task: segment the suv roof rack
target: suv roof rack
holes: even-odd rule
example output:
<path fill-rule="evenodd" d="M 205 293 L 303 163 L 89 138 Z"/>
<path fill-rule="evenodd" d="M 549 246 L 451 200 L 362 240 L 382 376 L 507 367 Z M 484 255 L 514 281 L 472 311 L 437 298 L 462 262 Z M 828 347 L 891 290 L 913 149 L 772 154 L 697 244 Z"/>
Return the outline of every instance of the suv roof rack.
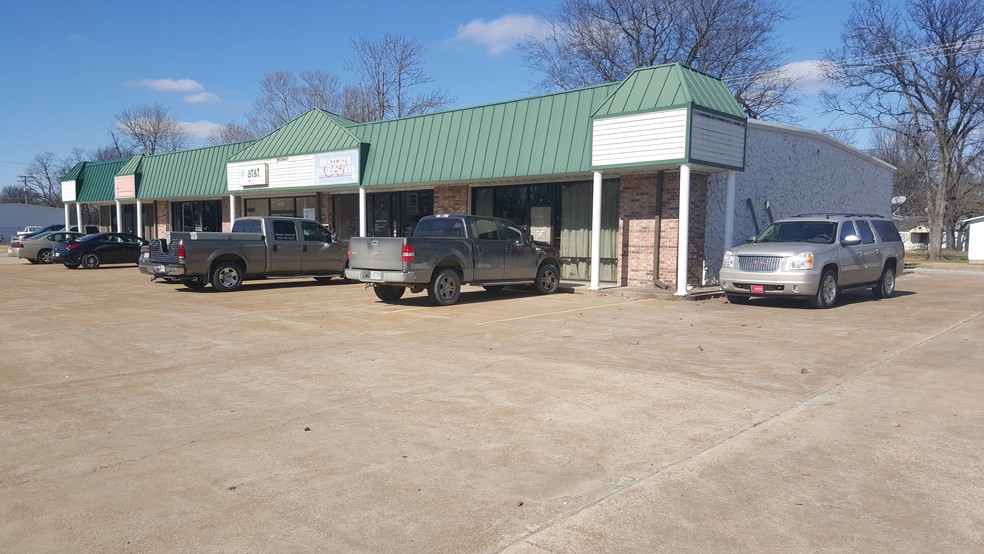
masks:
<path fill-rule="evenodd" d="M 807 217 L 826 216 L 828 217 L 832 216 L 853 217 L 875 217 L 884 219 L 883 215 L 877 214 L 855 213 L 843 213 L 825 212 L 820 213 L 813 213 L 799 214 L 792 217 Z"/>

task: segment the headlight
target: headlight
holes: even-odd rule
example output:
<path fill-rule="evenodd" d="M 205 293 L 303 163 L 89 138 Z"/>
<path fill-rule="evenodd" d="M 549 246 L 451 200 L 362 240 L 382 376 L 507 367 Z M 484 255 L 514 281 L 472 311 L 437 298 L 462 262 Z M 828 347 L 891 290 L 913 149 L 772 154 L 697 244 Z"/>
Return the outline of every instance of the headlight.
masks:
<path fill-rule="evenodd" d="M 795 252 L 789 259 L 789 269 L 796 270 L 808 270 L 813 269 L 813 264 L 814 260 L 812 252 Z"/>
<path fill-rule="evenodd" d="M 729 250 L 724 253 L 722 264 L 722 267 L 726 268 L 730 268 L 734 267 L 735 256 L 733 251 Z"/>

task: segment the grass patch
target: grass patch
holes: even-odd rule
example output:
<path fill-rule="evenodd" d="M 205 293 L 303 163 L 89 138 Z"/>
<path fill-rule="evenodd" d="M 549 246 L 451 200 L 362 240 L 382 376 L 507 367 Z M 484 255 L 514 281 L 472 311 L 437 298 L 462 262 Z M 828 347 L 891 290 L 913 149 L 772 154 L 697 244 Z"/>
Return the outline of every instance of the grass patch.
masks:
<path fill-rule="evenodd" d="M 941 253 L 942 260 L 938 261 L 929 261 L 929 255 L 928 251 L 907 251 L 905 254 L 905 263 L 906 267 L 935 269 L 982 269 L 983 266 L 979 264 L 969 264 L 968 259 L 967 252 L 957 251 L 952 251 L 944 249 Z"/>

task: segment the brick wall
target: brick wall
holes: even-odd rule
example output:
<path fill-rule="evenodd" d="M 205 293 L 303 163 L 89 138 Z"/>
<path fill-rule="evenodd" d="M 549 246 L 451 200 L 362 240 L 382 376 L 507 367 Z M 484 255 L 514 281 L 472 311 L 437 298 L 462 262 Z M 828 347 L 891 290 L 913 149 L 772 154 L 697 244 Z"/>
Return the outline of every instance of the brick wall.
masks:
<path fill-rule="evenodd" d="M 434 198 L 433 202 L 434 210 L 434 214 L 468 214 L 468 198 L 469 186 L 439 186 L 434 188 Z"/>
<path fill-rule="evenodd" d="M 662 207 L 659 206 L 658 190 L 659 174 L 629 175 L 621 178 L 620 216 L 619 229 L 622 249 L 619 269 L 620 283 L 625 286 L 652 287 L 657 280 L 675 289 L 677 277 L 677 259 L 679 231 L 679 172 L 664 172 Z M 707 175 L 692 174 L 690 190 L 690 212 L 688 256 L 689 284 L 699 285 L 703 260 L 706 220 Z M 658 267 L 654 267 L 656 224 L 657 212 L 659 217 Z"/>
<path fill-rule="evenodd" d="M 156 201 L 155 205 L 156 221 L 155 221 L 157 237 L 168 237 L 170 230 L 170 202 L 166 201 Z"/>
<path fill-rule="evenodd" d="M 333 224 L 333 203 L 331 193 L 319 192 L 317 194 L 319 210 L 318 211 L 321 223 L 328 228 L 331 229 Z"/>
<path fill-rule="evenodd" d="M 225 197 L 220 200 L 221 212 L 221 232 L 231 232 L 232 228 L 231 215 L 231 211 L 228 197 Z"/>

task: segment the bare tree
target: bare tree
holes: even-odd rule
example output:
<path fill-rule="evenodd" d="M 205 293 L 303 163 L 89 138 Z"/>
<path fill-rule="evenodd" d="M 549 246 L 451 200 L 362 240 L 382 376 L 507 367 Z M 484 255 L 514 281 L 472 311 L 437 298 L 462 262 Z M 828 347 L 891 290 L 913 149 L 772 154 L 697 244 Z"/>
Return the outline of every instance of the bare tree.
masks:
<path fill-rule="evenodd" d="M 548 28 L 543 35 L 529 37 L 519 43 L 528 66 L 544 75 L 538 86 L 546 90 L 557 88 L 567 89 L 623 80 L 633 69 L 667 63 L 677 62 L 725 80 L 748 116 L 759 118 L 782 118 L 796 101 L 791 91 L 794 81 L 780 71 L 779 62 L 787 51 L 780 44 L 774 28 L 789 16 L 777 0 L 565 0 L 554 14 L 547 16 Z"/>
<path fill-rule="evenodd" d="M 21 203 L 25 201 L 29 204 L 58 207 L 62 206 L 61 191 L 61 179 L 76 163 L 70 159 L 60 159 L 51 151 L 36 155 L 25 171 L 22 183 L 16 186 L 5 187 L 0 195 L 1 201 Z"/>
<path fill-rule="evenodd" d="M 342 105 L 339 78 L 335 74 L 319 70 L 304 70 L 297 76 L 291 71 L 283 70 L 265 74 L 260 83 L 261 95 L 254 103 L 247 117 L 246 125 L 231 124 L 218 135 L 241 140 L 247 140 L 261 137 L 284 125 L 311 108 L 319 108 L 335 113 L 342 109 Z"/>
<path fill-rule="evenodd" d="M 929 249 L 930 259 L 938 260 L 941 256 L 940 239 L 950 211 L 950 199 L 955 197 L 982 153 L 980 127 L 984 120 L 984 0 L 908 0 L 902 9 L 883 0 L 868 0 L 857 4 L 843 31 L 841 49 L 827 54 L 830 69 L 827 76 L 837 88 L 822 95 L 828 110 L 853 116 L 873 127 L 896 130 L 909 153 L 913 154 L 919 169 L 931 238 Z"/>
<path fill-rule="evenodd" d="M 169 116 L 168 108 L 159 103 L 134 106 L 136 107 L 122 110 L 116 114 L 116 123 L 110 130 L 110 136 L 120 151 L 135 150 L 150 155 L 176 151 L 185 148 L 188 142 L 188 135 L 184 130 L 180 121 Z"/>
<path fill-rule="evenodd" d="M 424 71 L 423 48 L 418 42 L 401 35 L 386 34 L 376 41 L 362 36 L 351 40 L 355 55 L 346 64 L 346 68 L 355 73 L 361 81 L 359 87 L 349 90 L 347 101 L 354 100 L 359 107 L 354 114 L 362 112 L 368 115 L 367 120 L 379 120 L 412 116 L 443 109 L 451 105 L 453 99 L 442 90 L 437 89 L 421 93 L 416 92 L 420 86 L 430 83 L 434 80 Z"/>
<path fill-rule="evenodd" d="M 257 139 L 261 136 L 247 126 L 235 122 L 231 122 L 211 132 L 207 138 L 207 142 L 212 145 L 219 145 L 240 142 Z"/>

